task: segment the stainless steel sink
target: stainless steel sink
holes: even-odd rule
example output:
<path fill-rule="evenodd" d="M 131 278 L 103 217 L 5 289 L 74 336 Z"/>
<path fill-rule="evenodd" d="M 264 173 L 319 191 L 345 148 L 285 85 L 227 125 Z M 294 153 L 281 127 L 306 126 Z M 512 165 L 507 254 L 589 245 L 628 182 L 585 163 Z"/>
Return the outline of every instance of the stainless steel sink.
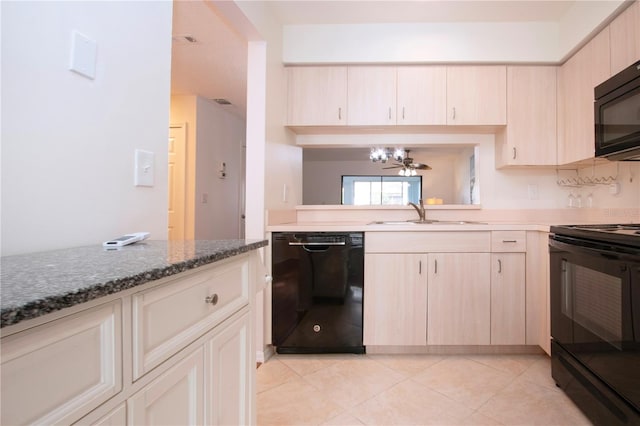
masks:
<path fill-rule="evenodd" d="M 458 224 L 462 225 L 469 224 L 487 224 L 487 222 L 475 221 L 438 221 L 433 224 Z"/>
<path fill-rule="evenodd" d="M 423 225 L 450 225 L 455 224 L 459 225 L 472 224 L 487 224 L 486 222 L 474 221 L 454 221 L 432 220 L 421 221 L 417 220 L 408 220 L 404 221 L 378 221 L 370 222 L 369 225 Z"/>

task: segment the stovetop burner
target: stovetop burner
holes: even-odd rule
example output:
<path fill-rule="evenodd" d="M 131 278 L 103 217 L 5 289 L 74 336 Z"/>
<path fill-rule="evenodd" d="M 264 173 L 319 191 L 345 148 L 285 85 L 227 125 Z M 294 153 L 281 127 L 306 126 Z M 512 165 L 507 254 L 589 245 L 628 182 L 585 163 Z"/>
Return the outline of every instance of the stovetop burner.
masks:
<path fill-rule="evenodd" d="M 640 224 L 588 224 L 584 225 L 566 225 L 552 226 L 550 229 L 551 232 L 558 235 L 565 235 L 574 238 L 586 239 L 594 241 L 601 241 L 615 244 L 619 244 L 636 248 L 640 247 Z"/>
<path fill-rule="evenodd" d="M 640 224 L 596 224 L 592 225 L 570 225 L 570 227 L 577 228 L 588 229 L 602 231 L 623 231 L 627 230 L 640 231 Z"/>

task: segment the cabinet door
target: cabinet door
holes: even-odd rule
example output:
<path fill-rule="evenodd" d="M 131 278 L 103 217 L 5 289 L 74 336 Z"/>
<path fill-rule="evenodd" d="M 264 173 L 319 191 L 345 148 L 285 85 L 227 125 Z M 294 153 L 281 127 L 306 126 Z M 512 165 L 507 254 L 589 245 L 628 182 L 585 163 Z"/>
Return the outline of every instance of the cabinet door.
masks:
<path fill-rule="evenodd" d="M 364 345 L 426 345 L 426 316 L 427 292 L 426 255 L 414 254 L 366 254 L 365 259 L 364 313 Z"/>
<path fill-rule="evenodd" d="M 126 404 L 124 402 L 113 410 L 111 412 L 94 423 L 94 426 L 123 426 L 127 424 L 126 408 Z"/>
<path fill-rule="evenodd" d="M 630 6 L 610 24 L 611 74 L 614 75 L 640 59 L 640 2 L 636 1 Z"/>
<path fill-rule="evenodd" d="M 152 382 L 129 399 L 127 403 L 128 411 L 128 424 L 135 425 L 202 425 L 204 418 L 204 383 L 203 348 L 198 349 Z"/>
<path fill-rule="evenodd" d="M 1 378 L 0 403 L 2 407 L 0 421 L 2 425 L 41 424 L 71 424 L 120 392 L 122 388 L 122 332 L 121 305 L 119 300 L 3 338 L 1 342 Z"/>
<path fill-rule="evenodd" d="M 230 316 L 249 303 L 250 273 L 249 260 L 248 256 L 238 256 L 219 263 L 202 267 L 190 274 L 172 280 L 163 285 L 139 292 L 132 296 L 133 338 L 133 364 L 134 380 L 154 368 L 188 344 Z"/>
<path fill-rule="evenodd" d="M 446 125 L 446 66 L 399 66 L 397 70 L 397 125 Z"/>
<path fill-rule="evenodd" d="M 506 66 L 448 66 L 447 71 L 447 124 L 454 125 L 506 125 Z"/>
<path fill-rule="evenodd" d="M 518 345 L 525 345 L 525 279 L 525 253 L 501 253 L 491 255 L 491 344 Z"/>
<path fill-rule="evenodd" d="M 327 67 L 291 67 L 287 68 L 288 85 L 287 124 L 291 126 L 332 125 L 346 125 L 347 89 L 347 67 Z"/>
<path fill-rule="evenodd" d="M 347 106 L 348 111 L 347 124 L 352 125 L 396 125 L 396 67 L 390 66 L 361 66 L 357 67 L 349 66 L 348 71 L 348 87 Z"/>
<path fill-rule="evenodd" d="M 609 31 L 607 27 L 565 63 L 561 68 L 558 75 L 559 100 L 558 117 L 558 165 L 566 164 L 594 158 L 595 152 L 594 123 L 594 88 L 610 76 L 610 62 L 602 58 L 609 58 Z"/>
<path fill-rule="evenodd" d="M 255 363 L 251 354 L 255 352 L 251 346 L 250 333 L 251 314 L 246 312 L 228 325 L 223 325 L 223 329 L 205 345 L 205 364 L 206 390 L 207 400 L 205 405 L 206 415 L 206 424 L 215 425 L 242 425 L 251 424 L 253 384 L 252 375 L 252 369 L 255 369 Z"/>
<path fill-rule="evenodd" d="M 498 167 L 506 165 L 556 165 L 556 66 L 508 66 L 507 71 L 507 109 L 508 121 L 498 157 L 496 163 Z"/>
<path fill-rule="evenodd" d="M 432 345 L 490 345 L 490 253 L 442 253 L 428 255 L 428 297 L 427 344 Z"/>

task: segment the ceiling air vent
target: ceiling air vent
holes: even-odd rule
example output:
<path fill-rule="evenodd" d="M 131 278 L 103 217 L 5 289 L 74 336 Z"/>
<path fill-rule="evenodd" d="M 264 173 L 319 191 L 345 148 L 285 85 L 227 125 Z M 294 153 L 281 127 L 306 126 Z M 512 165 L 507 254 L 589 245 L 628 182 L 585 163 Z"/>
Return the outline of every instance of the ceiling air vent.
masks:
<path fill-rule="evenodd" d="M 212 100 L 221 105 L 231 105 L 231 102 L 226 99 L 222 98 L 214 98 Z"/>

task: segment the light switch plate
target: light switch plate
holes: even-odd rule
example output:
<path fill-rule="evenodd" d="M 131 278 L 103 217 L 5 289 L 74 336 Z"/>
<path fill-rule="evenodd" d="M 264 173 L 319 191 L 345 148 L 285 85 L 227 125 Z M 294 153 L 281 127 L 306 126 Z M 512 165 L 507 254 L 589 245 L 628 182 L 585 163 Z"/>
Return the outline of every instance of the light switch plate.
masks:
<path fill-rule="evenodd" d="M 155 156 L 153 152 L 136 149 L 135 154 L 134 181 L 134 186 L 148 186 L 150 187 L 154 185 L 154 158 Z"/>
<path fill-rule="evenodd" d="M 90 39 L 77 31 L 72 31 L 71 51 L 70 70 L 73 71 L 90 79 L 95 79 L 96 69 L 97 49 L 97 45 L 96 41 Z"/>

